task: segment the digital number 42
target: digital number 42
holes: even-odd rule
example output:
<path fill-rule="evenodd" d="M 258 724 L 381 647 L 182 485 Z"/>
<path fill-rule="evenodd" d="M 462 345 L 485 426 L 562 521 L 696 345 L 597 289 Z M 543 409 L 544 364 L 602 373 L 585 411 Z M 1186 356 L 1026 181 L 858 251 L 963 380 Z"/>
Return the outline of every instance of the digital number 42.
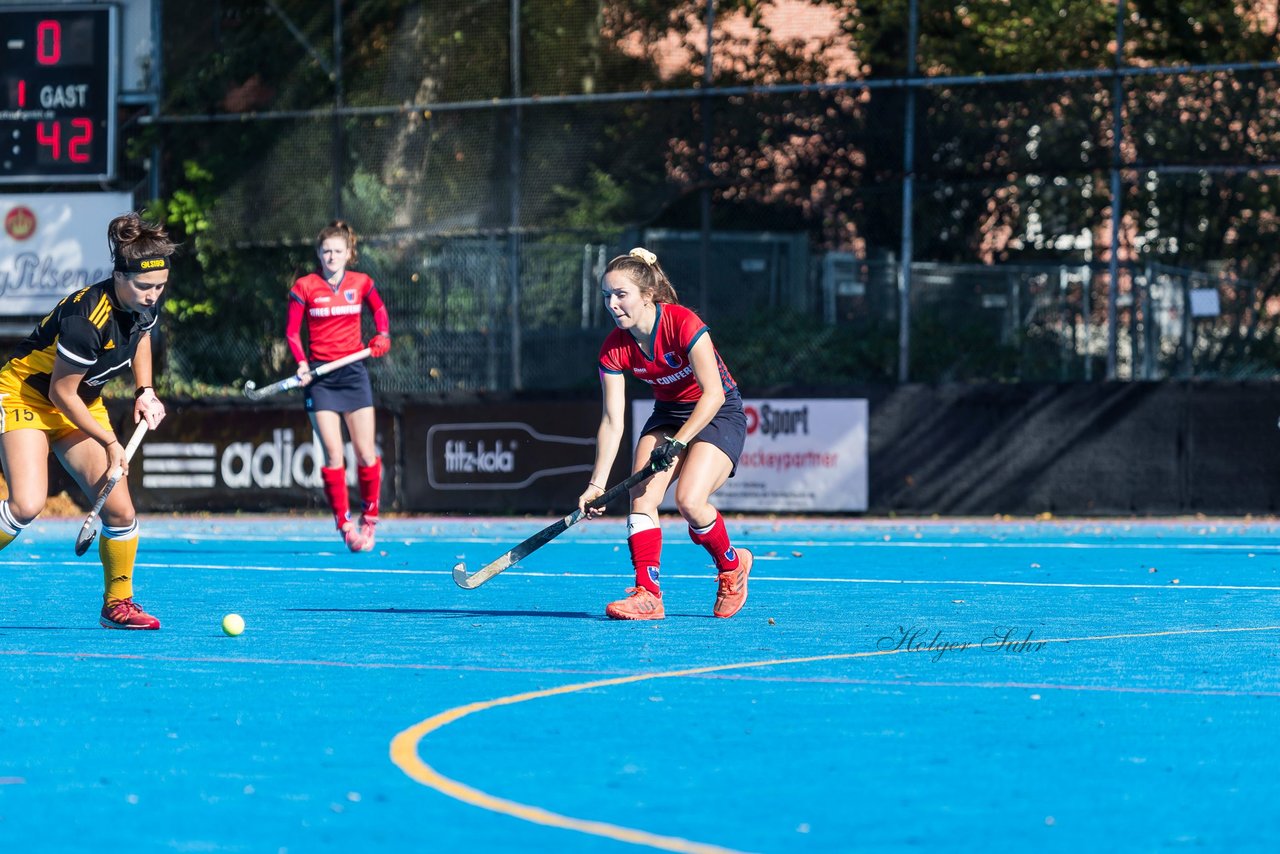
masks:
<path fill-rule="evenodd" d="M 69 121 L 71 130 L 66 142 L 66 156 L 72 163 L 84 163 L 90 160 L 89 148 L 92 140 L 93 124 L 89 118 L 74 118 Z M 50 148 L 51 159 L 57 161 L 63 157 L 62 136 L 62 125 L 59 121 L 43 122 L 36 124 L 36 139 L 39 144 Z"/>

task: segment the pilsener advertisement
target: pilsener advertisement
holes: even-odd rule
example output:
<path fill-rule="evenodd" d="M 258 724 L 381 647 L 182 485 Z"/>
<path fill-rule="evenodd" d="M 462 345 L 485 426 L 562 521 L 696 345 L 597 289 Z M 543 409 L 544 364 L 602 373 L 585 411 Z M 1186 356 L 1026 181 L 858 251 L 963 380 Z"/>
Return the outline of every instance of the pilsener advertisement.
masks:
<path fill-rule="evenodd" d="M 107 227 L 112 218 L 132 210 L 132 194 L 120 192 L 89 193 L 0 194 L 0 221 L 4 222 L 0 236 L 0 316 L 25 316 L 46 314 L 62 298 L 78 289 L 106 278 L 112 273 L 111 257 L 107 239 Z"/>

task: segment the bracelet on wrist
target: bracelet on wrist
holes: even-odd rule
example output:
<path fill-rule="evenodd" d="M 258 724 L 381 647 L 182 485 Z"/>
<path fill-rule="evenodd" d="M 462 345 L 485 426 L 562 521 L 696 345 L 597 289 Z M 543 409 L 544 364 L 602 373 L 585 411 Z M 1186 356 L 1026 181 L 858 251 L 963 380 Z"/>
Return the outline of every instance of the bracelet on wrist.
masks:
<path fill-rule="evenodd" d="M 145 385 L 137 388 L 134 393 L 135 399 L 139 398 L 148 391 L 153 391 L 153 387 L 149 385 Z"/>
<path fill-rule="evenodd" d="M 603 487 L 602 487 L 594 482 L 589 481 L 589 486 L 590 486 L 594 487 L 603 491 Z"/>

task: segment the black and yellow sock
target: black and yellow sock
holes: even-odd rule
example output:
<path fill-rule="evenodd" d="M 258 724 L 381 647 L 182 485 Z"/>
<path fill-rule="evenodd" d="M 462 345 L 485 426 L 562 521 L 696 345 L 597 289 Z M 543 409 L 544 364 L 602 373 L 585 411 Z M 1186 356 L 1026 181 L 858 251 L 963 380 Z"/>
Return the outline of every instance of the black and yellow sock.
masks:
<path fill-rule="evenodd" d="M 132 578 L 138 543 L 138 524 L 136 518 L 130 525 L 122 527 L 114 527 L 103 525 L 99 542 L 99 554 L 104 570 L 104 582 L 105 598 L 108 602 L 133 598 Z"/>
<path fill-rule="evenodd" d="M 7 499 L 0 502 L 0 551 L 8 546 L 27 526 L 18 522 L 12 515 Z"/>

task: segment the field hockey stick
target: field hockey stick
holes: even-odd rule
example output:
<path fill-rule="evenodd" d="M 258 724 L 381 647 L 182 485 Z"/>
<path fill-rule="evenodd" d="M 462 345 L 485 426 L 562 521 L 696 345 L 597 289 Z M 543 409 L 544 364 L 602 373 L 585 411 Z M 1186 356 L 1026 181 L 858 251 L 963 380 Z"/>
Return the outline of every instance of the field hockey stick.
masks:
<path fill-rule="evenodd" d="M 96 522 L 109 494 L 123 476 L 123 467 L 117 467 L 112 471 L 108 480 L 101 490 L 84 523 L 76 539 L 75 552 L 77 556 L 83 556 L 97 535 Z M 146 419 L 141 419 L 137 426 L 125 449 L 125 463 L 130 460 L 141 443 L 144 435 L 148 429 Z"/>
<path fill-rule="evenodd" d="M 587 516 L 581 510 L 576 510 L 526 540 L 471 575 L 467 574 L 465 563 L 459 563 L 453 567 L 453 578 L 456 584 L 465 589 L 474 589 L 551 541 Z M 587 504 L 588 508 L 602 507 L 656 473 L 657 469 L 650 463 L 611 488 Z"/>
<path fill-rule="evenodd" d="M 302 385 L 302 377 L 296 374 L 259 389 L 252 380 L 246 381 L 243 388 L 243 392 L 248 399 L 256 401 L 275 394 L 297 388 Z M 340 358 L 320 365 L 310 371 L 307 375 L 312 378 L 321 376 L 369 357 L 372 350 L 368 347 Z"/>

